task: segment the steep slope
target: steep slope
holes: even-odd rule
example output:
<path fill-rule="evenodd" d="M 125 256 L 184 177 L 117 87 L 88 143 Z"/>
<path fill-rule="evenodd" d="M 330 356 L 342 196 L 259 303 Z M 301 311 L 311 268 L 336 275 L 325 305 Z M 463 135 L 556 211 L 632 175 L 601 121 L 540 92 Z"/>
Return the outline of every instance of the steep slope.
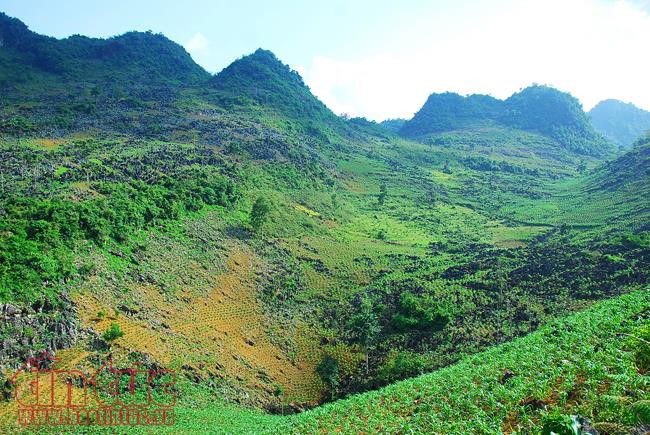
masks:
<path fill-rule="evenodd" d="M 209 430 L 219 432 L 293 433 L 368 432 L 393 433 L 540 433 L 543 427 L 558 423 L 570 434 L 571 415 L 587 418 L 581 423 L 594 425 L 600 433 L 645 433 L 649 424 L 647 407 L 650 396 L 645 379 L 650 348 L 648 344 L 650 322 L 646 316 L 650 306 L 650 291 L 646 288 L 599 304 L 591 309 L 558 320 L 523 338 L 490 349 L 435 372 L 389 386 L 377 391 L 353 396 L 298 415 L 284 417 L 263 415 L 222 405 L 197 407 L 179 405 L 177 430 Z"/>
<path fill-rule="evenodd" d="M 235 61 L 211 79 L 210 86 L 219 92 L 218 103 L 228 108 L 244 107 L 252 105 L 279 113 L 297 120 L 321 122 L 337 122 L 337 117 L 321 102 L 312 94 L 298 73 L 277 59 L 273 53 L 267 50 L 259 49 L 253 53 Z"/>
<path fill-rule="evenodd" d="M 650 130 L 650 112 L 644 110 L 637 107 L 630 103 L 625 103 L 619 100 L 609 99 L 600 102 L 588 112 L 590 118 L 595 129 L 608 139 L 622 148 L 629 148 L 634 142 L 638 138 Z"/>
<path fill-rule="evenodd" d="M 475 130 L 483 126 L 492 126 L 496 124 L 524 131 L 538 133 L 555 141 L 560 148 L 581 155 L 601 156 L 611 154 L 612 148 L 600 135 L 595 132 L 577 99 L 568 94 L 546 86 L 534 85 L 522 90 L 503 101 L 484 95 L 473 95 L 465 97 L 452 93 L 432 94 L 424 105 L 411 120 L 407 121 L 400 130 L 400 134 L 405 137 L 421 139 L 431 134 L 468 129 Z"/>
<path fill-rule="evenodd" d="M 650 186 L 650 137 L 613 161 L 605 163 L 602 167 L 597 170 L 593 179 L 593 183 L 602 189 L 611 190 L 616 190 L 624 188 L 641 189 L 645 191 L 644 187 Z"/>

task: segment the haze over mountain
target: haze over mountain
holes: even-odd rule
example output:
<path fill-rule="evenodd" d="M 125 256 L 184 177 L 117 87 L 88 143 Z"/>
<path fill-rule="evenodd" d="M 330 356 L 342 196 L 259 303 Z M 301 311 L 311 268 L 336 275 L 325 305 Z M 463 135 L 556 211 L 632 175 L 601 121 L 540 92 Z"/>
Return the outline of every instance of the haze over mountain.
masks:
<path fill-rule="evenodd" d="M 588 114 L 595 129 L 608 139 L 622 148 L 628 148 L 641 136 L 650 130 L 650 112 L 641 109 L 630 103 L 625 103 L 618 100 L 610 99 L 599 102 L 595 107 L 590 110 Z"/>

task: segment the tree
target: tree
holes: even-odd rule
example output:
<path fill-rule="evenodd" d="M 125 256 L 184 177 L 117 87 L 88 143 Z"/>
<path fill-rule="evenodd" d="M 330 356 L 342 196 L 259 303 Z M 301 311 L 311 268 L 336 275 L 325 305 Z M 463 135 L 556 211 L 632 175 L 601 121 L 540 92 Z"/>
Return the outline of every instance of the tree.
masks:
<path fill-rule="evenodd" d="M 331 196 L 331 200 L 332 208 L 334 209 L 338 209 L 339 206 L 337 197 L 337 193 L 332 193 Z"/>
<path fill-rule="evenodd" d="M 358 313 L 351 317 L 349 324 L 349 328 L 352 333 L 355 340 L 364 346 L 366 358 L 366 374 L 369 370 L 369 354 L 373 343 L 377 335 L 381 331 L 377 315 L 374 310 L 372 300 L 366 295 L 364 295 L 361 301 Z"/>
<path fill-rule="evenodd" d="M 330 355 L 326 355 L 322 361 L 317 368 L 317 372 L 328 387 L 330 391 L 332 400 L 336 397 L 338 386 L 340 382 L 339 369 L 339 364 L 337 360 Z"/>
<path fill-rule="evenodd" d="M 271 206 L 268 200 L 264 197 L 259 197 L 253 205 L 250 217 L 250 221 L 251 225 L 256 232 L 261 230 L 265 223 L 268 221 L 271 209 Z"/>
<path fill-rule="evenodd" d="M 380 186 L 380 192 L 378 196 L 378 203 L 380 206 L 383 205 L 387 196 L 387 187 L 386 185 L 382 183 Z"/>

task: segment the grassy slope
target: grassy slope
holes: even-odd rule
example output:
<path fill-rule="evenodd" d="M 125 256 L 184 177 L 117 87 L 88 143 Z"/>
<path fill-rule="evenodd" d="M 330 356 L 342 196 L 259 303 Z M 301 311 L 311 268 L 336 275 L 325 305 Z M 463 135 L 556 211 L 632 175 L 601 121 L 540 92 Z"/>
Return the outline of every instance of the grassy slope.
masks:
<path fill-rule="evenodd" d="M 521 200 L 511 204 L 503 204 L 502 213 L 510 215 L 513 219 L 532 225 L 539 222 L 554 225 L 564 224 L 587 228 L 597 228 L 597 232 L 607 229 L 620 228 L 622 224 L 634 231 L 647 230 L 650 211 L 646 200 L 650 194 L 650 175 L 648 171 L 650 159 L 650 144 L 646 143 L 635 148 L 616 159 L 596 168 L 580 177 L 563 179 L 548 185 L 545 198 L 541 200 Z"/>
<path fill-rule="evenodd" d="M 632 337 L 641 337 L 641 329 L 650 326 L 650 291 L 643 289 L 598 304 L 589 309 L 555 321 L 531 334 L 464 359 L 453 365 L 423 376 L 394 384 L 379 390 L 350 397 L 301 414 L 284 417 L 273 416 L 228 405 L 208 396 L 204 390 L 191 386 L 193 394 L 182 397 L 175 409 L 176 425 L 166 432 L 203 433 L 296 433 L 335 432 L 497 433 L 530 432 L 539 427 L 544 416 L 560 411 L 564 414 L 576 414 L 586 417 L 595 423 L 616 423 L 630 427 L 635 424 L 628 405 L 650 398 L 647 376 L 638 369 L 635 353 L 644 350 L 647 359 L 648 348 Z M 516 375 L 505 381 L 501 380 L 506 369 Z M 130 433 L 148 433 L 148 429 L 133 428 Z"/>
<path fill-rule="evenodd" d="M 644 289 L 597 304 L 592 308 L 556 321 L 527 336 L 464 359 L 458 363 L 430 374 L 394 384 L 383 389 L 350 397 L 298 415 L 284 418 L 237 412 L 228 408 L 215 407 L 202 409 L 179 407 L 177 430 L 251 433 L 264 432 L 305 433 L 339 431 L 347 433 L 361 432 L 472 433 L 529 432 L 538 427 L 543 416 L 554 411 L 585 416 L 594 422 L 631 423 L 625 409 L 633 402 L 650 399 L 646 376 L 640 373 L 634 362 L 634 349 L 640 346 L 626 334 L 635 334 L 641 326 L 649 324 L 650 292 Z M 500 381 L 506 368 L 517 375 L 504 383 Z"/>

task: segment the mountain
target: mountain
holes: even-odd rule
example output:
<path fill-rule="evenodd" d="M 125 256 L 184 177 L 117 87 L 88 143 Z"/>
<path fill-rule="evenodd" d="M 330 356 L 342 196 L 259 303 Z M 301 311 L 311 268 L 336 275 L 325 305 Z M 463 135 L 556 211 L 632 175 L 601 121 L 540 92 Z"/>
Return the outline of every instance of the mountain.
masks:
<path fill-rule="evenodd" d="M 175 372 L 179 430 L 238 433 L 258 430 L 277 433 L 345 431 L 496 432 L 535 432 L 545 416 L 593 416 L 632 426 L 628 403 L 644 398 L 640 339 L 647 341 L 647 293 L 636 294 L 650 283 L 650 209 L 647 188 L 647 146 L 642 143 L 607 163 L 597 150 L 578 104 L 570 95 L 538 86 L 503 101 L 487 96 L 433 95 L 428 108 L 401 127 L 409 134 L 396 135 L 372 120 L 336 116 L 313 95 L 298 74 L 269 51 L 257 50 L 212 76 L 196 66 L 184 50 L 161 35 L 130 33 L 105 40 L 77 36 L 60 40 L 34 34 L 20 22 L 3 16 L 0 112 L 0 433 L 25 432 L 16 420 L 18 405 L 4 376 L 42 350 L 51 350 L 58 357 L 57 369 L 93 373 L 110 358 L 117 368 L 136 367 L 157 372 L 164 367 Z M 431 372 L 430 376 L 288 417 L 339 399 Z M 624 293 L 631 295 L 584 314 L 577 312 Z M 624 391 L 626 400 L 595 400 Z M 84 393 L 75 381 L 69 391 Z M 575 320 L 558 320 L 573 313 Z"/>
<path fill-rule="evenodd" d="M 431 134 L 496 124 L 521 130 L 538 133 L 553 139 L 563 148 L 579 154 L 590 155 L 605 155 L 611 152 L 611 147 L 592 127 L 578 100 L 571 95 L 546 86 L 535 85 L 524 89 L 503 101 L 484 95 L 473 95 L 464 97 L 454 93 L 432 94 L 424 105 L 413 118 L 405 123 L 398 133 L 407 138 L 417 138 Z"/>
<path fill-rule="evenodd" d="M 600 102 L 588 112 L 590 118 L 595 129 L 608 139 L 622 148 L 629 148 L 639 136 L 650 130 L 650 112 L 641 109 L 630 103 L 625 103 L 619 100 L 609 99 Z"/>
<path fill-rule="evenodd" d="M 266 107 L 289 116 L 300 119 L 336 122 L 337 117 L 321 102 L 313 95 L 298 73 L 277 59 L 273 53 L 267 50 L 259 49 L 253 53 L 235 61 L 216 75 L 210 81 L 211 87 L 219 92 L 219 102 L 226 107 L 253 105 L 260 107 Z"/>
<path fill-rule="evenodd" d="M 430 133 L 435 133 L 460 129 L 487 121 L 496 119 L 501 109 L 502 102 L 492 97 L 484 95 L 472 95 L 465 97 L 455 93 L 448 92 L 446 93 L 430 95 L 424 105 L 413 117 L 405 123 L 399 131 L 401 135 L 412 138 Z"/>
<path fill-rule="evenodd" d="M 41 81 L 60 83 L 87 83 L 135 84 L 143 86 L 193 82 L 207 79 L 210 75 L 193 61 L 190 55 L 179 45 L 162 35 L 149 32 L 132 32 L 106 39 L 90 38 L 77 35 L 62 39 L 39 35 L 29 30 L 27 26 L 19 20 L 0 13 L 0 39 L 3 48 L 0 52 L 0 82 L 5 89 L 32 83 L 38 85 Z M 19 75 L 15 73 L 18 66 L 24 73 Z"/>
<path fill-rule="evenodd" d="M 400 118 L 396 118 L 394 119 L 388 119 L 381 122 L 379 124 L 388 130 L 394 133 L 397 133 L 402 127 L 407 120 L 405 119 Z"/>

